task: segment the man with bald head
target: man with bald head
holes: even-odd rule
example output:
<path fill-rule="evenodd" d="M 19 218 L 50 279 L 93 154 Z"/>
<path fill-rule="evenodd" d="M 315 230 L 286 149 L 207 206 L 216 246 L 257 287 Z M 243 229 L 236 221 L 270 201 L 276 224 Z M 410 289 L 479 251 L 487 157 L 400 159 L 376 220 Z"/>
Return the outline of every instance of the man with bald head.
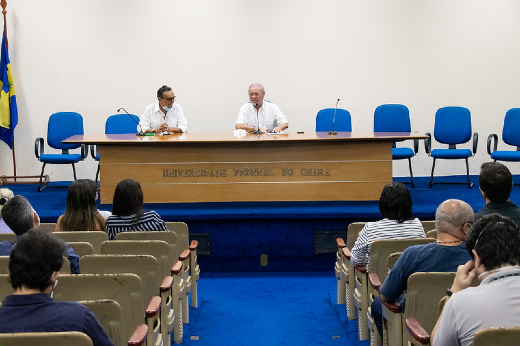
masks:
<path fill-rule="evenodd" d="M 449 199 L 440 204 L 436 212 L 435 221 L 437 232 L 437 241 L 429 244 L 412 246 L 404 250 L 380 288 L 380 298 L 376 298 L 371 304 L 371 313 L 378 330 L 382 336 L 382 301 L 391 302 L 397 301 L 404 309 L 405 298 L 399 298 L 407 289 L 407 283 L 409 276 L 416 272 L 456 272 L 458 266 L 464 264 L 471 259 L 466 249 L 465 239 L 474 221 L 474 212 L 468 204 L 460 200 L 454 199 Z"/>
<path fill-rule="evenodd" d="M 242 129 L 252 133 L 259 129 L 262 133 L 270 132 L 273 133 L 278 133 L 283 131 L 288 128 L 289 125 L 287 119 L 278 106 L 268 101 L 264 101 L 265 91 L 264 87 L 260 83 L 255 83 L 250 85 L 248 91 L 250 102 L 244 105 L 240 108 L 235 127 L 237 129 Z"/>

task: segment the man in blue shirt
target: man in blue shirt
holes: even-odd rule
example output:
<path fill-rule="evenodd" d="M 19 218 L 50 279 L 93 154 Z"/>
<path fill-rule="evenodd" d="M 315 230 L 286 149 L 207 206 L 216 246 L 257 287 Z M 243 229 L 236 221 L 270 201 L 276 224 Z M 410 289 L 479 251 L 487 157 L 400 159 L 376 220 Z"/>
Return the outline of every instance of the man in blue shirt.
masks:
<path fill-rule="evenodd" d="M 0 307 L 0 333 L 43 332 L 57 332 L 76 331 L 84 333 L 92 340 L 94 346 L 115 346 L 106 333 L 91 310 L 77 302 L 57 302 L 52 299 L 52 292 L 56 286 L 66 247 L 64 242 L 49 235 L 35 230 L 31 230 L 19 238 L 16 245 L 11 251 L 9 265 L 9 276 L 13 290 L 13 294 L 6 297 Z"/>
<path fill-rule="evenodd" d="M 8 241 L 0 242 L 0 256 L 9 256 L 12 249 L 23 234 L 34 228 L 39 228 L 40 224 L 40 220 L 38 215 L 29 202 L 25 197 L 17 195 L 10 199 L 2 208 L 2 216 L 7 226 L 16 234 L 16 238 L 15 242 Z M 70 246 L 67 246 L 67 255 L 70 263 L 71 273 L 74 274 L 79 274 L 79 257 Z"/>
<path fill-rule="evenodd" d="M 466 203 L 460 200 L 452 199 L 444 201 L 437 209 L 435 220 L 438 234 L 436 243 L 411 246 L 404 251 L 381 286 L 380 291 L 380 296 L 371 303 L 371 313 L 380 335 L 382 335 L 382 300 L 388 302 L 398 302 L 404 310 L 404 299 L 400 297 L 406 290 L 409 276 L 416 272 L 455 272 L 458 266 L 464 264 L 471 259 L 466 249 L 465 239 L 474 221 L 474 214 L 472 208 Z"/>

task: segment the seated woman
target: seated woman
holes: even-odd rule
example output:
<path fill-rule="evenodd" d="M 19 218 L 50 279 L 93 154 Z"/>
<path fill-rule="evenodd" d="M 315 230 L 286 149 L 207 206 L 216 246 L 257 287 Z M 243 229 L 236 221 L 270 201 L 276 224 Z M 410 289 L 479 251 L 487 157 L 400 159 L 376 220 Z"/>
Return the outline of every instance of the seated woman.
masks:
<path fill-rule="evenodd" d="M 58 219 L 55 231 L 101 231 L 106 232 L 106 218 L 103 217 L 97 209 L 95 199 L 96 199 L 97 187 L 94 191 L 90 179 L 79 179 L 79 180 L 72 182 L 68 190 L 66 212 Z"/>
<path fill-rule="evenodd" d="M 3 219 L 1 214 L 1 210 L 6 202 L 13 197 L 14 197 L 14 195 L 12 191 L 6 188 L 1 188 L 0 191 L 0 233 L 13 233 L 11 229 L 6 225 Z"/>
<path fill-rule="evenodd" d="M 154 211 L 143 211 L 143 194 L 139 182 L 129 179 L 125 179 L 118 184 L 115 190 L 113 199 L 112 216 L 108 217 L 106 224 L 107 232 L 110 240 L 114 240 L 116 235 L 122 232 L 145 231 L 168 231 L 168 229 L 159 215 Z"/>
<path fill-rule="evenodd" d="M 361 265 L 368 264 L 370 253 L 370 246 L 373 241 L 383 239 L 400 239 L 425 238 L 425 233 L 422 225 L 419 219 L 413 217 L 412 208 L 412 200 L 409 191 L 403 183 L 397 182 L 391 182 L 384 187 L 379 200 L 379 209 L 383 219 L 379 221 L 366 223 L 364 227 L 360 232 L 356 241 L 351 251 L 351 263 L 355 265 Z"/>

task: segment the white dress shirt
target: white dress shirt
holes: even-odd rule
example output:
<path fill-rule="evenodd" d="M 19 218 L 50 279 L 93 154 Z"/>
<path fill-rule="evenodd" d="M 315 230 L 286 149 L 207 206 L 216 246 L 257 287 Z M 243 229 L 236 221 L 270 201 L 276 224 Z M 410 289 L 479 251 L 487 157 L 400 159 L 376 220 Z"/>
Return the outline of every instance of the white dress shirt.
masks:
<path fill-rule="evenodd" d="M 140 119 L 139 125 L 140 125 L 143 132 L 145 132 L 150 129 L 151 130 L 158 128 L 162 123 L 167 123 L 169 127 L 176 127 L 180 128 L 182 132 L 187 132 L 187 121 L 184 115 L 182 108 L 179 104 L 174 103 L 171 110 L 167 112 L 166 117 L 159 107 L 159 102 L 156 102 L 146 107 Z"/>
<path fill-rule="evenodd" d="M 283 123 L 288 123 L 287 119 L 278 106 L 268 101 L 263 100 L 263 104 L 258 111 L 258 116 L 260 127 L 266 129 L 270 131 L 274 128 L 281 125 Z M 258 125 L 257 118 L 257 112 L 253 105 L 249 102 L 241 107 L 239 111 L 237 120 L 235 124 L 244 124 L 255 127 Z"/>

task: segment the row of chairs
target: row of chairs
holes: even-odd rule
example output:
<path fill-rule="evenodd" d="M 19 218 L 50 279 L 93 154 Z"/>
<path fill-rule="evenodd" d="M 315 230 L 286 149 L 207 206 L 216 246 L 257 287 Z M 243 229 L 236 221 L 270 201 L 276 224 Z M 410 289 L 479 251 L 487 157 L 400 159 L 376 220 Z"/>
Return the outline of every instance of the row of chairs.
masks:
<path fill-rule="evenodd" d="M 129 340 L 133 330 L 139 326 L 146 303 L 150 302 L 146 311 L 148 329 L 147 345 L 169 345 L 171 331 L 175 343 L 182 342 L 183 323 L 189 323 L 189 297 L 191 292 L 191 306 L 197 307 L 197 283 L 200 273 L 196 256 L 197 242 L 193 240 L 185 250 L 181 235 L 177 238 L 175 232 L 135 232 L 121 233 L 119 238 L 114 241 L 109 241 L 104 232 L 55 232 L 53 234 L 65 240 L 83 240 L 79 243 L 87 243 L 94 249 L 90 241 L 96 245 L 97 253 L 83 255 L 80 259 L 80 275 L 61 275 L 54 296 L 56 300 L 73 300 L 82 301 L 92 309 L 113 341 L 118 345 L 126 344 L 125 340 Z M 7 275 L 4 275 L 5 282 L 0 277 L 0 293 L 2 297 L 10 293 L 10 286 L 7 281 Z M 185 234 L 187 240 L 187 226 L 183 223 L 169 223 L 170 229 L 180 230 L 179 234 Z M 162 240 L 148 240 L 156 238 L 167 239 L 177 241 L 173 244 Z M 6 269 L 7 263 L 1 259 L 0 266 Z M 139 240 L 120 240 L 124 239 L 141 239 Z M 99 239 L 105 239 L 101 244 Z"/>
<path fill-rule="evenodd" d="M 358 319 L 358 340 L 365 340 L 370 339 L 370 346 L 430 345 L 430 335 L 444 304 L 445 288 L 451 286 L 456 273 L 414 273 L 409 277 L 406 295 L 406 308 L 404 312 L 398 304 L 383 303 L 383 338 L 380 337 L 371 315 L 370 306 L 372 302 L 379 294 L 379 289 L 382 283 L 402 252 L 409 246 L 420 244 L 424 244 L 435 241 L 436 233 L 434 221 L 426 221 L 422 223 L 428 237 L 416 239 L 376 240 L 371 245 L 369 269 L 364 266 L 354 266 L 350 261 L 350 251 L 364 223 L 360 222 L 349 224 L 346 242 L 341 238 L 337 239 L 338 250 L 335 268 L 337 283 L 337 303 L 346 305 L 347 317 L 351 320 Z M 511 343 L 489 343 L 489 334 L 494 335 L 502 333 L 499 339 L 503 341 L 515 333 L 514 339 L 520 332 L 520 328 L 494 328 L 478 333 L 474 345 L 506 345 Z"/>

